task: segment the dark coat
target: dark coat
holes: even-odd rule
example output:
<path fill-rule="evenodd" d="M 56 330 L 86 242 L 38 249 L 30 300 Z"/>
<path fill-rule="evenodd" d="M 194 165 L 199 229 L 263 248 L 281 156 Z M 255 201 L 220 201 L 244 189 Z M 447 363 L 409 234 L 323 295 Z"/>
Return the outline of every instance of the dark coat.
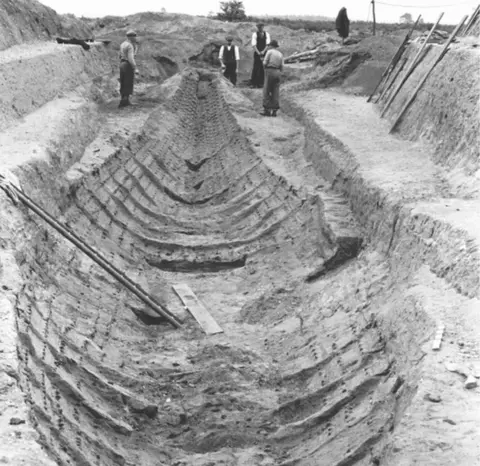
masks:
<path fill-rule="evenodd" d="M 336 29 L 339 35 L 344 39 L 348 37 L 349 33 L 349 28 L 350 22 L 348 18 L 346 8 L 341 8 L 337 16 L 336 21 Z"/>

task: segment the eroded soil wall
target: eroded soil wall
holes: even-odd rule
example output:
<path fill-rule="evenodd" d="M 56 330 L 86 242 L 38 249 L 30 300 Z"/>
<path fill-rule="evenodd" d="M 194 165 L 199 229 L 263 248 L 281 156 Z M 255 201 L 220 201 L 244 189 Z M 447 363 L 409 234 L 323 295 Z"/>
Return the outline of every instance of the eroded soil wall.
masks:
<path fill-rule="evenodd" d="M 403 136 L 411 140 L 420 138 L 425 140 L 436 149 L 436 161 L 450 168 L 460 168 L 470 175 L 478 170 L 480 157 L 480 55 L 478 49 L 470 46 L 467 40 L 461 38 L 450 49 L 434 69 L 401 120 L 398 129 Z M 425 75 L 431 68 L 443 49 L 443 44 L 438 45 L 429 45 L 421 56 L 421 60 L 398 93 L 386 114 L 387 118 L 393 123 Z M 386 84 L 390 88 L 380 105 L 382 109 L 398 85 L 409 69 L 413 60 L 420 48 L 415 42 L 407 50 Z"/>

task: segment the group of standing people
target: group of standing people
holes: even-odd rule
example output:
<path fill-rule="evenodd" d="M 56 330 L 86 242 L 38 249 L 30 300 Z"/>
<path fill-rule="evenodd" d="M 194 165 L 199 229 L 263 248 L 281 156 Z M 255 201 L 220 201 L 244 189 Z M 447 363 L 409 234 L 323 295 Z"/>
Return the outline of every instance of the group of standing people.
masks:
<path fill-rule="evenodd" d="M 252 35 L 251 43 L 253 50 L 253 65 L 250 82 L 252 88 L 263 88 L 263 116 L 276 116 L 279 106 L 279 95 L 281 76 L 284 66 L 283 54 L 278 50 L 280 44 L 275 40 L 271 40 L 270 34 L 264 30 L 264 23 L 257 23 L 257 29 Z M 131 29 L 127 34 L 127 39 L 120 45 L 120 90 L 121 98 L 119 108 L 131 105 L 129 98 L 133 91 L 135 73 L 139 73 L 135 60 L 137 49 L 136 33 Z M 226 44 L 220 48 L 219 54 L 223 75 L 236 86 L 237 80 L 237 75 L 240 58 L 239 46 L 233 45 L 233 36 L 226 36 Z M 348 18 L 346 8 L 341 8 L 336 19 L 336 30 L 342 38 L 342 44 L 349 33 L 350 22 Z"/>
<path fill-rule="evenodd" d="M 271 40 L 269 32 L 264 31 L 264 23 L 257 23 L 257 31 L 253 32 L 251 43 L 254 52 L 253 57 L 253 65 L 250 83 L 252 88 L 263 88 L 263 105 L 264 109 L 261 115 L 266 116 L 276 116 L 279 108 L 279 93 L 281 77 L 284 65 L 283 55 L 278 49 L 280 44 L 275 40 Z M 221 64 L 224 76 L 231 81 L 236 86 L 237 78 L 238 64 L 240 59 L 239 48 L 233 44 L 233 36 L 226 36 L 227 45 L 221 47 L 219 53 L 219 60 Z"/>

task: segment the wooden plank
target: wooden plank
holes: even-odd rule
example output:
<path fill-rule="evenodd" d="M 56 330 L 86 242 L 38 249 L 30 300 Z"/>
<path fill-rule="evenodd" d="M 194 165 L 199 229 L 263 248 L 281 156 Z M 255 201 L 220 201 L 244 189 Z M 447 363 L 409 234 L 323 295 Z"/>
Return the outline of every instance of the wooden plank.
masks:
<path fill-rule="evenodd" d="M 389 98 L 382 111 L 380 116 L 383 117 L 398 93 L 411 74 L 418 63 L 420 58 L 432 35 L 435 30 L 439 24 L 444 14 L 442 11 L 436 23 L 432 27 L 428 35 L 411 64 L 401 81 L 393 93 Z"/>
<path fill-rule="evenodd" d="M 180 284 L 172 286 L 174 290 L 186 307 L 202 328 L 206 334 L 211 334 L 222 333 L 223 330 L 217 323 L 211 315 L 199 300 L 191 289 L 187 284 Z"/>
<path fill-rule="evenodd" d="M 432 348 L 434 351 L 438 351 L 440 349 L 443 336 L 445 329 L 445 325 L 443 324 L 439 324 L 434 340 L 432 344 Z"/>
<path fill-rule="evenodd" d="M 400 112 L 391 128 L 390 133 L 393 132 L 406 111 L 414 100 L 415 100 L 416 96 L 421 88 L 427 80 L 431 73 L 435 67 L 442 59 L 447 52 L 450 45 L 455 38 L 458 32 L 468 17 L 467 14 L 452 33 L 450 37 L 445 45 L 442 50 L 442 51 L 438 57 L 420 82 L 412 95 L 406 103 Z"/>

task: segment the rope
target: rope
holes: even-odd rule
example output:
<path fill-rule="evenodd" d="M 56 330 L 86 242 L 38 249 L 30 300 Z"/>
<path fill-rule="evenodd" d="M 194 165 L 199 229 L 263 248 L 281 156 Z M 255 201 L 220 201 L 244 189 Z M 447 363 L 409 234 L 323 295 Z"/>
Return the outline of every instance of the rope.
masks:
<path fill-rule="evenodd" d="M 479 0 L 471 0 L 467 2 L 462 2 L 453 4 L 433 5 L 411 5 L 395 4 L 384 2 L 375 1 L 377 5 L 378 4 L 395 7 L 410 8 L 426 8 L 424 9 L 433 8 L 454 7 L 464 5 L 469 5 L 477 2 Z"/>

